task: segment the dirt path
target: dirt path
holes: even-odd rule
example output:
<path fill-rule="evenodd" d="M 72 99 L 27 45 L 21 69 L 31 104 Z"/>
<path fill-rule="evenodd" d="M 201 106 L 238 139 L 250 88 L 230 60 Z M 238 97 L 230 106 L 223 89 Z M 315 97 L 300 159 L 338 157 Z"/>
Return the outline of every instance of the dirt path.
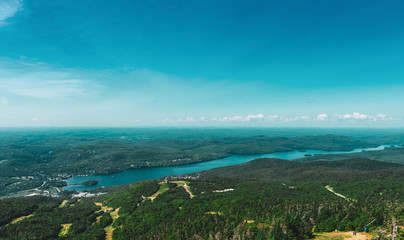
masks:
<path fill-rule="evenodd" d="M 120 209 L 121 208 L 118 208 L 114 210 L 113 208 L 106 206 L 102 205 L 104 204 L 100 202 L 94 202 L 94 204 L 101 207 L 101 210 L 97 211 L 98 212 L 102 211 L 107 212 L 110 214 L 113 221 L 111 224 L 104 228 L 104 230 L 106 234 L 106 240 L 112 240 L 112 235 L 115 228 L 113 228 L 113 225 L 117 218 L 119 218 L 119 214 L 118 213 Z M 99 219 L 96 220 L 99 221 Z"/>
<path fill-rule="evenodd" d="M 190 190 L 189 186 L 186 184 L 189 184 L 189 182 L 183 181 L 172 181 L 172 183 L 176 183 L 178 187 L 179 186 L 180 186 L 184 188 L 184 189 L 189 193 L 191 200 L 194 196 Z"/>
<path fill-rule="evenodd" d="M 118 213 L 120 208 L 115 209 L 113 212 L 110 212 L 111 217 L 113 221 L 110 225 L 104 228 L 104 229 L 106 233 L 106 240 L 112 240 L 112 236 L 113 232 L 115 229 L 114 227 L 113 229 L 113 225 L 116 219 L 120 217 L 119 216 Z"/>
<path fill-rule="evenodd" d="M 71 223 L 69 224 L 62 224 L 61 226 L 63 227 L 60 232 L 59 235 L 60 236 L 65 236 L 67 233 L 69 229 L 72 225 Z"/>
<path fill-rule="evenodd" d="M 152 201 L 159 195 L 169 190 L 168 184 L 163 182 L 158 183 L 160 184 L 160 188 L 157 192 L 152 195 L 148 197 L 146 197 Z"/>
<path fill-rule="evenodd" d="M 65 206 L 68 202 L 68 200 L 63 200 L 61 204 L 58 206 L 61 208 Z"/>
<path fill-rule="evenodd" d="M 369 240 L 373 239 L 373 236 L 367 233 L 363 232 L 359 232 L 354 235 L 354 232 L 331 232 L 329 233 L 321 233 L 315 234 L 315 240 L 343 240 L 347 239 L 352 240 Z"/>
<path fill-rule="evenodd" d="M 33 216 L 33 214 L 31 214 L 29 215 L 20 217 L 13 220 L 12 219 L 12 223 L 11 221 L 10 224 L 14 224 L 25 219 Z"/>
<path fill-rule="evenodd" d="M 115 209 L 106 206 L 102 206 L 104 205 L 100 202 L 94 202 L 94 204 L 101 207 L 102 208 L 95 213 L 103 211 L 105 212 L 108 211 L 112 211 Z"/>
<path fill-rule="evenodd" d="M 221 212 L 215 212 L 211 211 L 213 212 L 206 212 L 206 214 L 216 215 L 216 214 L 220 216 L 221 214 Z"/>
<path fill-rule="evenodd" d="M 337 193 L 333 191 L 333 187 L 332 187 L 328 185 L 324 187 L 329 191 L 342 198 L 343 198 L 348 201 L 348 199 L 346 197 L 339 193 Z"/>

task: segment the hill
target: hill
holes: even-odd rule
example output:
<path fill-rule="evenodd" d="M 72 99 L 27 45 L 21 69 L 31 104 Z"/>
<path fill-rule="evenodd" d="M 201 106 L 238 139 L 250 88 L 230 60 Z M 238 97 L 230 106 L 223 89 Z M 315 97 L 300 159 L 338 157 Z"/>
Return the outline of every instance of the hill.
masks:
<path fill-rule="evenodd" d="M 71 176 L 95 174 L 109 174 L 123 171 L 127 169 L 136 168 L 181 165 L 195 163 L 227 157 L 235 154 L 248 155 L 309 149 L 328 150 L 351 150 L 356 148 L 377 146 L 373 143 L 344 136 L 333 135 L 284 137 L 272 137 L 263 135 L 243 137 L 196 138 L 180 139 L 176 138 L 160 139 L 144 139 L 136 135 L 115 137 L 110 134 L 95 132 L 86 137 L 87 130 L 72 136 L 70 132 L 67 136 L 33 135 L 16 138 L 11 136 L 0 139 L 0 196 L 28 189 L 58 187 L 65 186 L 63 180 Z"/>
<path fill-rule="evenodd" d="M 383 150 L 377 151 L 365 151 L 357 153 L 337 154 L 328 154 L 316 155 L 304 158 L 293 160 L 295 161 L 306 162 L 320 160 L 334 161 L 339 160 L 350 158 L 364 158 L 381 161 L 395 163 L 404 164 L 404 148 L 400 147 L 388 147 Z"/>
<path fill-rule="evenodd" d="M 391 224 L 404 225 L 404 183 L 403 165 L 365 159 L 349 159 L 338 161 L 295 162 L 277 159 L 257 159 L 249 163 L 201 172 L 199 178 L 193 179 L 176 176 L 161 182 L 151 181 L 119 187 L 100 189 L 93 192 L 111 192 L 100 196 L 51 201 L 43 199 L 39 202 L 29 201 L 30 197 L 5 200 L 0 200 L 0 211 L 10 213 L 4 209 L 13 209 L 14 214 L 2 215 L 0 231 L 0 238 L 17 239 L 107 239 L 111 237 L 115 239 L 289 239 L 299 240 L 312 238 L 315 232 L 348 231 L 364 231 L 364 226 L 375 237 L 387 237 L 391 232 Z M 398 236 L 403 236 L 403 232 L 399 229 Z M 22 200 L 31 204 L 22 204 Z"/>
<path fill-rule="evenodd" d="M 393 163 L 389 163 L 368 159 L 346 159 L 338 161 L 322 161 L 300 162 L 277 159 L 273 159 L 261 158 L 243 164 L 213 169 L 199 173 L 201 177 L 224 177 L 248 179 L 273 180 L 307 181 L 334 182 L 343 182 L 365 180 L 371 179 L 396 180 L 404 181 L 404 165 Z"/>

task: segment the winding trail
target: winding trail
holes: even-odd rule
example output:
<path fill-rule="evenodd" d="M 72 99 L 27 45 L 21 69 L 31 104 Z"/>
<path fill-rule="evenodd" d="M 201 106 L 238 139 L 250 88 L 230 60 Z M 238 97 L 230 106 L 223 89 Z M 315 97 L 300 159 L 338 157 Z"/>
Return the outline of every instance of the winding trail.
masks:
<path fill-rule="evenodd" d="M 71 223 L 67 224 L 63 224 L 61 225 L 62 227 L 61 232 L 60 230 L 59 236 L 65 236 L 67 233 L 69 229 L 72 225 Z"/>
<path fill-rule="evenodd" d="M 33 216 L 33 214 L 31 214 L 29 215 L 20 217 L 15 219 L 10 222 L 10 224 L 14 224 L 25 219 Z"/>
<path fill-rule="evenodd" d="M 333 187 L 332 187 L 328 185 L 326 185 L 325 188 L 329 191 L 333 193 L 339 197 L 343 198 L 348 201 L 348 199 L 343 195 L 334 191 L 333 192 Z"/>
<path fill-rule="evenodd" d="M 189 193 L 191 200 L 194 196 L 190 190 L 189 186 L 186 184 L 189 184 L 189 182 L 183 181 L 172 181 L 172 183 L 176 183 L 178 187 L 179 186 L 180 186 L 184 188 L 184 189 Z"/>
<path fill-rule="evenodd" d="M 68 202 L 68 200 L 63 200 L 61 204 L 60 203 L 59 208 L 61 208 L 65 206 Z"/>
<path fill-rule="evenodd" d="M 102 205 L 104 204 L 100 202 L 94 202 L 94 204 L 101 207 L 101 210 L 96 211 L 98 212 L 102 211 L 107 212 L 109 212 L 113 221 L 111 224 L 104 228 L 104 230 L 106 234 L 106 240 L 112 240 L 112 235 L 115 228 L 113 228 L 113 225 L 117 218 L 119 218 L 119 214 L 118 213 L 120 209 L 121 208 L 118 208 L 114 210 L 113 208 L 106 206 Z"/>
<path fill-rule="evenodd" d="M 113 225 L 117 218 L 119 218 L 119 214 L 118 213 L 120 208 L 115 209 L 113 212 L 110 212 L 111 217 L 113 221 L 110 225 L 104 228 L 104 229 L 106 233 L 106 240 L 112 240 L 112 236 L 113 232 L 115 229 L 114 227 L 113 229 Z"/>
<path fill-rule="evenodd" d="M 146 197 L 152 201 L 159 195 L 169 190 L 168 184 L 163 182 L 158 183 L 160 184 L 160 188 L 157 192 L 152 195 L 148 197 Z"/>

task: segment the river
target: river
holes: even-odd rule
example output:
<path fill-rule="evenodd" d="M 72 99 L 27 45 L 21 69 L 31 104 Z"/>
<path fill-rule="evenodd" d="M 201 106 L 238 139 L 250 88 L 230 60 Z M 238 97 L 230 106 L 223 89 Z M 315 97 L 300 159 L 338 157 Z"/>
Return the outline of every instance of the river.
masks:
<path fill-rule="evenodd" d="M 117 173 L 105 175 L 100 175 L 78 176 L 67 179 L 67 186 L 63 188 L 66 190 L 73 190 L 80 191 L 102 187 L 126 184 L 138 181 L 154 179 L 169 175 L 179 175 L 197 172 L 211 169 L 221 167 L 245 163 L 258 158 L 277 158 L 287 160 L 302 158 L 307 154 L 313 155 L 316 154 L 330 154 L 353 153 L 365 151 L 374 151 L 381 150 L 391 145 L 382 145 L 375 148 L 360 148 L 349 151 L 333 151 L 311 150 L 307 150 L 303 152 L 297 150 L 289 152 L 280 152 L 268 154 L 256 155 L 234 155 L 226 158 L 208 161 L 194 164 L 174 166 L 132 169 Z M 99 184 L 92 186 L 84 186 L 78 184 L 89 180 L 97 180 Z"/>

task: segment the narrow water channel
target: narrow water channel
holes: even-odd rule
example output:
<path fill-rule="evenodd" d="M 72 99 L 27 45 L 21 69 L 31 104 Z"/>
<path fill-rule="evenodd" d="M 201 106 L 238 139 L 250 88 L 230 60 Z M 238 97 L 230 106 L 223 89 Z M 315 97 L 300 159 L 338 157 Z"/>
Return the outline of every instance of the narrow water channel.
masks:
<path fill-rule="evenodd" d="M 391 145 L 382 145 L 375 148 L 360 148 L 349 151 L 333 151 L 311 150 L 307 150 L 303 152 L 297 150 L 289 152 L 281 152 L 259 155 L 234 155 L 226 158 L 186 165 L 163 167 L 144 168 L 136 169 L 131 169 L 118 173 L 104 175 L 100 175 L 78 176 L 67 179 L 67 187 L 64 187 L 65 190 L 71 190 L 82 191 L 88 189 L 93 189 L 105 186 L 110 186 L 126 184 L 138 181 L 154 179 L 169 175 L 179 175 L 202 171 L 211 169 L 221 167 L 245 163 L 258 158 L 277 158 L 286 160 L 290 160 L 305 157 L 306 154 L 314 155 L 315 154 L 330 154 L 353 153 L 365 151 L 374 151 L 381 150 Z M 99 184 L 92 186 L 84 186 L 78 184 L 89 180 L 97 180 Z"/>

